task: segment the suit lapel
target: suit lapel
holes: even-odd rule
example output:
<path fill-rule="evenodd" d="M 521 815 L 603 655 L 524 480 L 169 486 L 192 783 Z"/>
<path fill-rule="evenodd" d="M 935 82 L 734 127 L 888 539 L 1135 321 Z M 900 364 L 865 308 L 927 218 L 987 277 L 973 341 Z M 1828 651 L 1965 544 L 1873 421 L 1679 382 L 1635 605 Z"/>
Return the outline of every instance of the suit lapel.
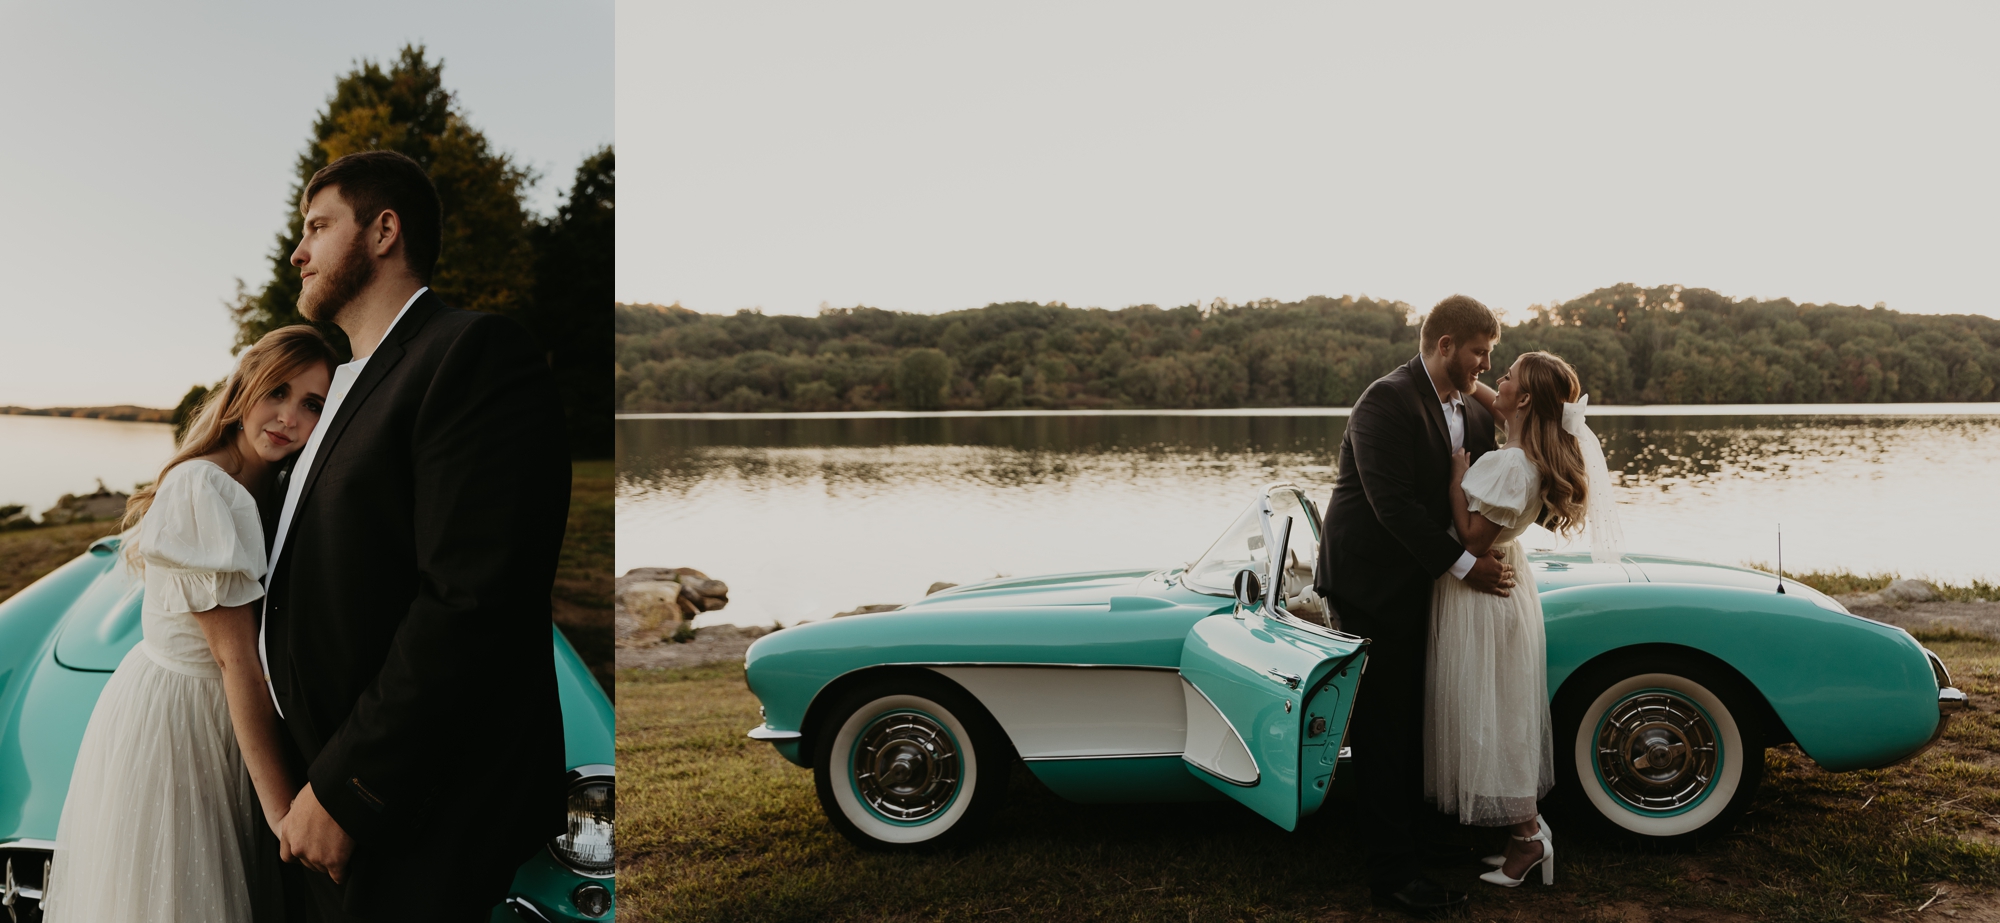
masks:
<path fill-rule="evenodd" d="M 1448 454 L 1451 443 L 1448 424 L 1443 415 L 1442 404 L 1437 398 L 1437 392 L 1420 355 L 1407 366 L 1410 370 L 1418 389 L 1421 409 L 1446 448 Z"/>
<path fill-rule="evenodd" d="M 296 534 L 300 516 L 320 475 L 349 424 L 361 411 L 369 395 L 397 364 L 406 352 L 404 345 L 442 305 L 435 293 L 427 291 L 397 324 L 397 328 L 379 345 L 342 401 L 335 418 L 325 423 L 329 428 L 303 484 L 295 512 L 291 534 Z"/>

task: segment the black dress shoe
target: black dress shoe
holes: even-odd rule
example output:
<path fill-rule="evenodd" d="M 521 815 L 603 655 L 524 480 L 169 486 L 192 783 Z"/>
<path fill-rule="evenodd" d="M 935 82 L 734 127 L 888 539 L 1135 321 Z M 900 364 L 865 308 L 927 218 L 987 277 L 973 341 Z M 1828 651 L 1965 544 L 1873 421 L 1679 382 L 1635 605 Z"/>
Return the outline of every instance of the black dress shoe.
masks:
<path fill-rule="evenodd" d="M 1469 897 L 1464 893 L 1446 889 L 1424 877 L 1415 877 L 1393 890 L 1373 889 L 1372 896 L 1377 905 L 1399 910 L 1421 919 L 1435 919 L 1465 908 Z"/>

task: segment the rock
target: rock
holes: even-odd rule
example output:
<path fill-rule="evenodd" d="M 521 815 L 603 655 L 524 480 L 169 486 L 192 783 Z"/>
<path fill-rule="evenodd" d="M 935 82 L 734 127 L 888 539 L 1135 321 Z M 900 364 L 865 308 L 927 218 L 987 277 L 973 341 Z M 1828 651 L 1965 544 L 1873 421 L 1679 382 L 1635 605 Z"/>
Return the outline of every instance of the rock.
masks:
<path fill-rule="evenodd" d="M 900 604 L 872 604 L 860 606 L 854 609 L 834 614 L 834 618 L 885 611 L 889 611 L 902 608 Z"/>
<path fill-rule="evenodd" d="M 682 575 L 680 582 L 682 586 L 692 588 L 694 592 L 703 597 L 720 598 L 727 598 L 729 591 L 727 584 L 722 581 L 691 575 Z"/>
<path fill-rule="evenodd" d="M 1906 578 L 1895 581 L 1875 594 L 1886 600 L 1901 603 L 1924 602 L 1935 598 L 1937 594 L 1930 585 L 1920 580 Z"/>
<path fill-rule="evenodd" d="M 124 516 L 129 495 L 108 490 L 100 479 L 97 490 L 87 495 L 62 495 L 55 506 L 42 513 L 41 520 L 43 525 L 62 525 L 72 523 L 119 520 Z"/>
<path fill-rule="evenodd" d="M 934 594 L 943 590 L 958 586 L 958 584 L 950 582 L 939 581 L 930 585 L 925 594 L 926 596 Z"/>
<path fill-rule="evenodd" d="M 716 662 L 741 662 L 748 647 L 758 638 L 776 629 L 776 627 L 715 625 L 700 630 L 688 643 L 622 647 L 617 651 L 616 666 L 620 669 L 647 668 L 681 668 Z"/>
<path fill-rule="evenodd" d="M 638 633 L 643 637 L 670 638 L 679 633 L 691 618 L 681 604 L 682 586 L 676 582 L 655 580 L 630 583 L 618 594 L 617 602 L 638 621 Z"/>
<path fill-rule="evenodd" d="M 642 567 L 632 569 L 614 580 L 614 608 L 615 642 L 620 648 L 638 648 L 658 645 L 666 641 L 687 642 L 698 637 L 691 623 L 700 614 L 721 609 L 727 605 L 727 585 L 693 568 Z"/>

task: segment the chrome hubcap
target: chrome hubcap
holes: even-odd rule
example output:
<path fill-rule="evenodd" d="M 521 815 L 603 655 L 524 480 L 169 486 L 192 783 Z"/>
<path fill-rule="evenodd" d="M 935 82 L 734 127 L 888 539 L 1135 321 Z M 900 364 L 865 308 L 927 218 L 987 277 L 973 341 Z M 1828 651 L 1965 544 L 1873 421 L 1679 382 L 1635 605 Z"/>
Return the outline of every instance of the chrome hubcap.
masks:
<path fill-rule="evenodd" d="M 861 735 L 853 763 L 856 793 L 879 815 L 900 822 L 924 822 L 948 807 L 957 789 L 960 776 L 960 756 L 945 728 L 925 715 L 913 713 L 893 713 L 879 718 Z"/>
<path fill-rule="evenodd" d="M 1598 768 L 1608 790 L 1627 804 L 1643 811 L 1667 811 L 1683 808 L 1699 800 L 1714 778 L 1719 755 L 1714 728 L 1693 702 L 1673 693 L 1648 692 L 1626 700 L 1613 708 L 1600 727 L 1596 743 Z"/>

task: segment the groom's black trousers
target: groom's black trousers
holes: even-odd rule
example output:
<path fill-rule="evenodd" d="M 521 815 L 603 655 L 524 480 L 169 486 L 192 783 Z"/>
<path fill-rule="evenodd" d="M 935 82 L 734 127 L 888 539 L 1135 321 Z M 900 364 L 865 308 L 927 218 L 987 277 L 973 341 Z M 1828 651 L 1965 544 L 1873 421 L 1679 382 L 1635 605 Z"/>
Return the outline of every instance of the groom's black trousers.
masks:
<path fill-rule="evenodd" d="M 1371 639 L 1367 665 L 1356 699 L 1347 739 L 1353 755 L 1349 770 L 1356 774 L 1359 822 L 1355 828 L 1366 838 L 1369 885 L 1379 891 L 1394 891 L 1423 873 L 1418 839 L 1435 829 L 1435 812 L 1426 804 L 1423 791 L 1425 703 L 1431 583 L 1426 581 L 1401 587 L 1382 604 L 1366 608 L 1336 595 L 1330 600 L 1341 618 L 1341 630 Z"/>

